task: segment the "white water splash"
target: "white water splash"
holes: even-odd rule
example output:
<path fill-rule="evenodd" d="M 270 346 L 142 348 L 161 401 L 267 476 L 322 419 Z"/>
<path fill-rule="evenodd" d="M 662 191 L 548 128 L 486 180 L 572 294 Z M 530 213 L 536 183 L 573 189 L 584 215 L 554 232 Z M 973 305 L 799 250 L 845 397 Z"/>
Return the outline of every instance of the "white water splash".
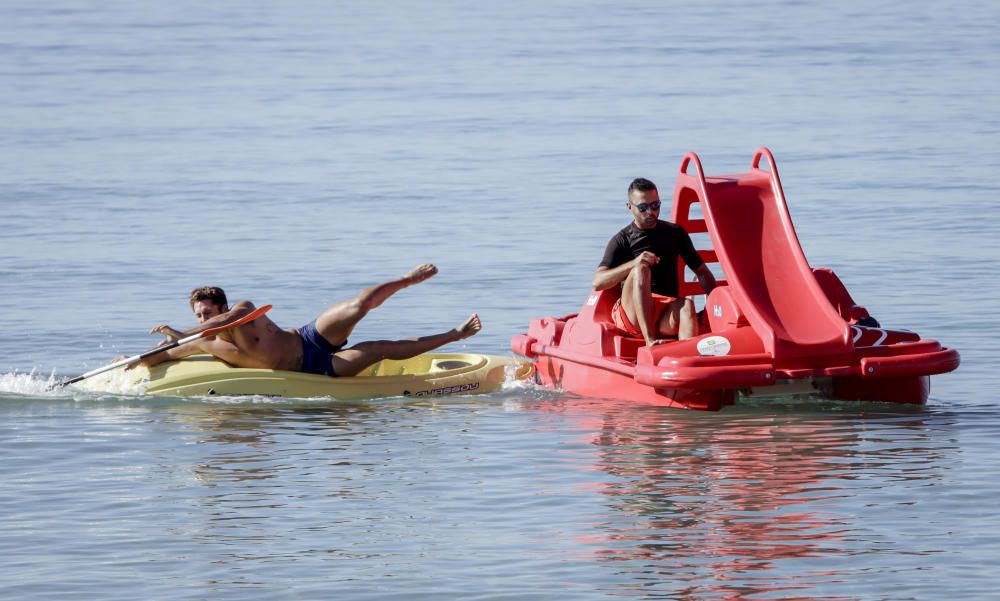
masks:
<path fill-rule="evenodd" d="M 0 374 L 0 394 L 12 394 L 28 396 L 57 397 L 73 396 L 84 390 L 90 393 L 103 393 L 128 396 L 139 396 L 144 394 L 145 380 L 136 381 L 122 370 L 117 370 L 93 379 L 66 386 L 59 385 L 63 378 L 57 378 L 54 371 L 47 376 L 39 375 L 35 369 L 30 372 L 15 372 Z"/>
<path fill-rule="evenodd" d="M 54 371 L 46 378 L 37 374 L 34 369 L 27 373 L 16 372 L 0 374 L 0 393 L 10 393 L 34 396 L 59 396 L 63 394 L 59 389 L 55 387 L 56 381 Z"/>
<path fill-rule="evenodd" d="M 535 387 L 533 380 L 533 371 L 526 377 L 518 378 L 518 371 L 523 365 L 520 361 L 516 363 L 510 363 L 504 367 L 505 378 L 501 390 L 506 391 L 528 390 Z"/>
<path fill-rule="evenodd" d="M 145 386 L 149 381 L 144 378 L 136 379 L 131 373 L 122 368 L 118 368 L 79 382 L 73 386 L 89 391 L 130 396 L 142 396 L 145 392 Z"/>

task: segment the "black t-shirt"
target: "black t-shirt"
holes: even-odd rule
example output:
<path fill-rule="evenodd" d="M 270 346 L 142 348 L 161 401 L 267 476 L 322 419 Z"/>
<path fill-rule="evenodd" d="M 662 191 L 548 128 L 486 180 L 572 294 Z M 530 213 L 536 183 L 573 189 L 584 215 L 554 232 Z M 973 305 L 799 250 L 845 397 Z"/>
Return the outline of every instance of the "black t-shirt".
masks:
<path fill-rule="evenodd" d="M 651 251 L 660 258 L 660 262 L 651 267 L 652 292 L 663 296 L 677 297 L 679 288 L 677 262 L 678 256 L 682 257 L 687 265 L 694 271 L 704 263 L 694 248 L 691 238 L 681 226 L 673 223 L 659 220 L 654 228 L 647 230 L 636 228 L 634 221 L 618 232 L 608 243 L 600 266 L 613 268 L 632 260 L 644 251 Z"/>

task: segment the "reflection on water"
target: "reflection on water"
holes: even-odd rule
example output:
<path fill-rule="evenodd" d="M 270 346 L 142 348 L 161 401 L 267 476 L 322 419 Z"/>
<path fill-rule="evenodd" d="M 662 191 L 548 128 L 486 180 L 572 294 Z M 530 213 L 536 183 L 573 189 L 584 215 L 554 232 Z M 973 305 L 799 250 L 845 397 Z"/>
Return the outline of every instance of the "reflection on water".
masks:
<path fill-rule="evenodd" d="M 572 505 L 588 506 L 589 498 L 600 508 L 573 514 L 560 530 L 568 537 L 561 545 L 539 549 L 533 569 L 546 571 L 554 564 L 597 565 L 613 571 L 614 590 L 705 599 L 794 594 L 813 599 L 854 598 L 819 592 L 855 577 L 859 568 L 849 558 L 872 555 L 891 567 L 900 557 L 938 555 L 947 549 L 884 536 L 875 525 L 918 517 L 928 489 L 940 486 L 945 466 L 954 460 L 956 445 L 946 434 L 952 425 L 948 417 L 919 411 L 887 413 L 813 406 L 794 412 L 731 411 L 726 414 L 701 414 L 560 398 L 522 401 L 519 414 L 531 421 L 558 413 L 557 444 L 576 446 L 582 442 L 595 451 L 563 455 L 563 467 L 575 475 Z M 397 434 L 425 436 L 428 406 L 373 407 L 191 405 L 169 418 L 182 421 L 202 450 L 188 469 L 204 489 L 191 499 L 201 524 L 177 533 L 217 545 L 259 543 L 230 556 L 229 561 L 267 561 L 306 557 L 319 550 L 331 557 L 390 557 L 386 544 L 399 545 L 418 533 L 399 529 L 398 522 L 373 515 L 395 505 L 407 480 L 424 478 L 446 488 L 447 474 L 421 472 L 427 464 L 406 462 L 390 448 Z M 552 487 L 540 484 L 506 496 L 522 508 L 526 498 Z M 424 521 L 441 519 L 438 507 L 410 506 Z M 536 519 L 554 518 L 565 508 L 538 506 Z M 327 542 L 299 547 L 294 540 L 303 536 Z M 471 506 L 459 502 L 450 510 L 475 515 Z M 487 453 L 499 440 L 490 440 L 473 454 Z M 517 482 L 518 467 L 511 474 L 488 473 Z M 491 501 L 473 496 L 464 500 L 473 506 Z M 292 522 L 275 526 L 277 514 Z M 390 527 L 391 536 L 372 529 Z M 489 404 L 473 406 L 478 414 Z"/>
<path fill-rule="evenodd" d="M 189 498 L 188 525 L 173 532 L 183 537 L 228 549 L 238 545 L 239 551 L 225 551 L 221 564 L 305 560 L 317 554 L 346 559 L 352 556 L 335 531 L 352 518 L 346 517 L 344 504 L 364 495 L 365 475 L 378 466 L 376 458 L 350 459 L 344 454 L 348 447 L 376 437 L 378 407 L 373 405 L 324 406 L 319 402 L 308 402 L 302 405 L 280 401 L 271 405 L 222 405 L 188 403 L 174 410 L 168 419 L 182 425 L 199 450 L 188 465 L 176 465 L 171 469 L 187 469 L 198 484 Z M 302 547 L 300 539 L 311 541 Z"/>
<path fill-rule="evenodd" d="M 944 466 L 954 460 L 958 448 L 938 431 L 950 424 L 938 417 L 930 428 L 924 414 L 861 415 L 851 412 L 764 415 L 758 411 L 712 415 L 694 415 L 661 409 L 612 406 L 610 410 L 590 412 L 560 402 L 535 406 L 539 411 L 556 411 L 574 420 L 600 451 L 592 468 L 615 477 L 590 488 L 604 497 L 605 512 L 578 539 L 581 548 L 631 582 L 624 587 L 650 595 L 655 591 L 696 598 L 740 598 L 744 595 L 773 595 L 799 591 L 814 600 L 817 588 L 841 581 L 859 568 L 848 561 L 854 555 L 931 555 L 946 552 L 941 548 L 915 546 L 912 540 L 894 540 L 872 531 L 871 522 L 917 517 L 907 513 L 926 499 L 927 488 L 940 487 Z M 892 498 L 904 497 L 902 503 L 879 501 L 890 488 Z"/>
<path fill-rule="evenodd" d="M 711 414 L 574 399 L 543 391 L 522 391 L 439 403 L 391 402 L 350 405 L 265 401 L 237 404 L 156 398 L 68 400 L 7 405 L 8 426 L 0 429 L 0 450 L 34 449 L 47 465 L 41 488 L 66 491 L 33 505 L 40 492 L 24 451 L 2 469 L 11 499 L 5 510 L 18 523 L 41 525 L 54 534 L 17 547 L 0 542 L 0 550 L 40 558 L 63 552 L 59 565 L 75 564 L 66 554 L 66 537 L 90 541 L 89 554 L 100 566 L 127 552 L 134 561 L 185 576 L 196 590 L 206 578 L 246 584 L 294 582 L 307 589 L 359 593 L 356 583 L 391 579 L 419 598 L 440 598 L 437 582 L 450 578 L 453 597 L 476 595 L 484 578 L 520 598 L 567 587 L 574 597 L 730 599 L 754 598 L 853 599 L 860 580 L 864 597 L 892 597 L 896 590 L 934 591 L 936 558 L 956 552 L 956 489 L 955 466 L 962 466 L 958 434 L 981 436 L 985 431 L 958 428 L 954 414 L 924 409 L 814 403 L 766 408 L 752 406 Z M 64 506 L 92 508 L 92 518 L 79 524 Z M 153 594 L 176 583 L 154 577 L 145 592 Z"/>

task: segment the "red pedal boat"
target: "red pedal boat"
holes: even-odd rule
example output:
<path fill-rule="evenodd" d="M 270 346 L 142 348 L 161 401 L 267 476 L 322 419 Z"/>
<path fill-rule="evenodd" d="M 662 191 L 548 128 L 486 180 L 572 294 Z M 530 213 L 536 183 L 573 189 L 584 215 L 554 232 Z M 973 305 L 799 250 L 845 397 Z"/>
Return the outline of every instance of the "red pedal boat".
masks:
<path fill-rule="evenodd" d="M 688 409 L 717 410 L 736 401 L 740 394 L 771 396 L 813 394 L 834 399 L 923 404 L 929 395 L 929 375 L 955 371 L 960 361 L 958 352 L 910 331 L 881 328 L 863 307 L 857 305 L 837 276 L 829 269 L 812 269 L 806 261 L 794 230 L 772 154 L 762 147 L 753 156 L 749 173 L 705 178 L 698 155 L 689 152 L 682 160 L 674 191 L 671 220 L 693 234 L 708 232 L 713 248 L 698 250 L 705 263 L 719 263 L 723 276 L 704 302 L 709 330 L 694 338 L 650 346 L 614 327 L 610 312 L 620 293 L 619 286 L 591 293 L 577 314 L 531 320 L 528 333 L 512 337 L 512 351 L 533 360 L 540 384 L 586 396 L 620 399 Z M 681 296 L 702 294 L 697 282 L 686 278 L 683 261 L 678 263 Z M 701 218 L 690 213 L 694 204 L 701 205 Z M 761 159 L 766 159 L 768 170 L 760 167 Z"/>

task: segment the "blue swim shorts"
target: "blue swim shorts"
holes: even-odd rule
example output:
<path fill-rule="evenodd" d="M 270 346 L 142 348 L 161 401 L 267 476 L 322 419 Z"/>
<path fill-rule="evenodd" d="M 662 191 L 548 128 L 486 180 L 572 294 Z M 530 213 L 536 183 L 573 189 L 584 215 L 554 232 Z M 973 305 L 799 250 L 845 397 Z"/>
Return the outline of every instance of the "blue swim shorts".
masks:
<path fill-rule="evenodd" d="M 302 363 L 300 368 L 301 372 L 337 377 L 332 365 L 332 355 L 346 346 L 347 341 L 339 345 L 333 345 L 316 330 L 316 320 L 313 321 L 299 328 L 298 332 L 302 341 Z"/>

